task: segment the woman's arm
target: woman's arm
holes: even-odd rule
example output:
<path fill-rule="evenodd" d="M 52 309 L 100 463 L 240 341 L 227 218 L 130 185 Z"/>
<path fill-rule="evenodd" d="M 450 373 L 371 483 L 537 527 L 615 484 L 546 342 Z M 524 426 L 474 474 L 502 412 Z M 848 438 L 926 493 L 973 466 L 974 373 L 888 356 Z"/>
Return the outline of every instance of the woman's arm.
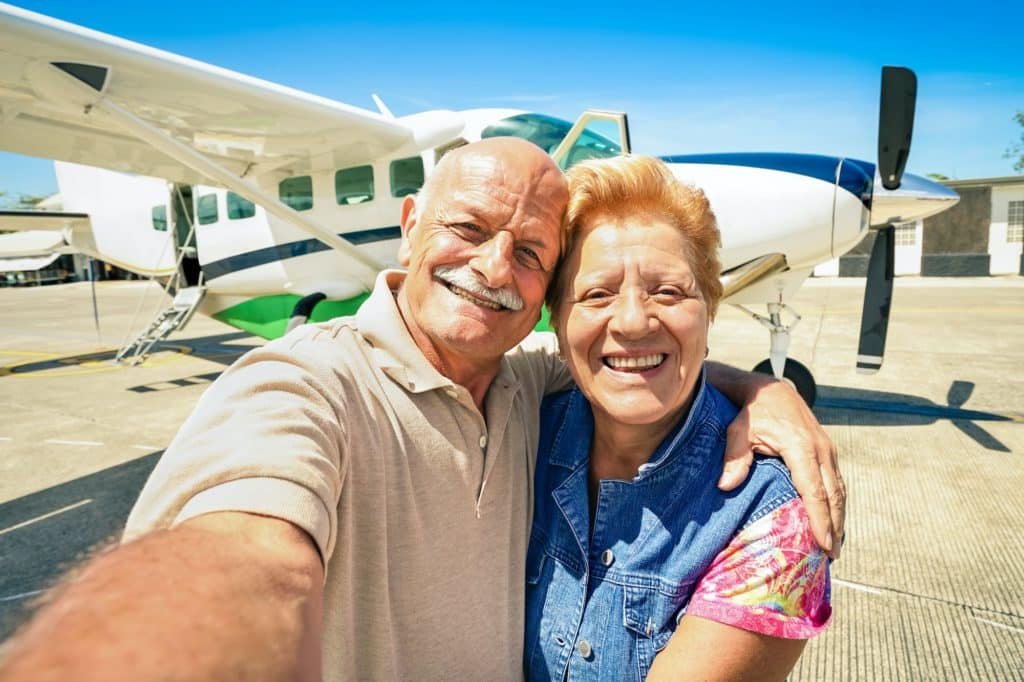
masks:
<path fill-rule="evenodd" d="M 652 665 L 652 679 L 662 678 L 712 680 L 754 679 L 763 680 L 784 679 L 799 657 L 807 640 L 826 630 L 831 616 L 828 560 L 812 538 L 805 507 L 799 499 L 793 499 L 753 522 L 739 532 L 717 556 L 696 586 L 677 629 Z"/>
<path fill-rule="evenodd" d="M 727 625 L 695 616 L 685 616 L 666 647 L 656 657 L 647 680 L 677 680 L 681 679 L 709 681 L 757 680 L 761 681 L 784 680 L 802 653 L 806 640 L 777 638 Z"/>

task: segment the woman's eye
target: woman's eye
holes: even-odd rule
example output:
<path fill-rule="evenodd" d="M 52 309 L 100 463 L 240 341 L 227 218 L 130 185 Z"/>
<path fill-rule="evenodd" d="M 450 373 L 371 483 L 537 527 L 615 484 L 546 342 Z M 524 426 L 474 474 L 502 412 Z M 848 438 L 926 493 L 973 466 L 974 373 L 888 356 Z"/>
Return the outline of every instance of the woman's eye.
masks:
<path fill-rule="evenodd" d="M 595 289 L 584 292 L 582 296 L 579 297 L 578 301 L 584 303 L 602 303 L 610 301 L 613 295 L 610 291 L 601 289 Z"/>

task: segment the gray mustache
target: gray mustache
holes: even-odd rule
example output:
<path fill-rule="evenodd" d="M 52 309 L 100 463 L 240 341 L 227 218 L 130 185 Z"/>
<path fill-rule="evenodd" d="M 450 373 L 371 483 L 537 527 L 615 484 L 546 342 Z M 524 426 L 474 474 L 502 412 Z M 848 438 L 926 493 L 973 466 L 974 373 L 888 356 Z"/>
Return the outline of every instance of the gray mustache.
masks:
<path fill-rule="evenodd" d="M 444 265 L 436 267 L 433 272 L 434 276 L 443 281 L 466 291 L 477 297 L 502 306 L 513 311 L 520 311 L 524 305 L 522 298 L 513 290 L 509 287 L 493 288 L 484 285 L 468 266 L 450 266 Z"/>

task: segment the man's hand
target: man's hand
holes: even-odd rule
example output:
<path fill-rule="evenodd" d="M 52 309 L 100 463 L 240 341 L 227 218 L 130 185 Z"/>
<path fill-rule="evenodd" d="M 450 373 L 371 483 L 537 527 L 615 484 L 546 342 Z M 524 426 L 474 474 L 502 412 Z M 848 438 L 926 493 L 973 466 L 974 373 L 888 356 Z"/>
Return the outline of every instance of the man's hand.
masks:
<path fill-rule="evenodd" d="M 845 518 L 846 491 L 838 466 L 836 448 L 804 401 L 789 384 L 764 375 L 745 372 L 716 363 L 708 363 L 710 382 L 743 408 L 728 429 L 724 469 L 718 485 L 723 490 L 731 490 L 745 480 L 755 452 L 781 457 L 790 471 L 793 481 L 805 504 L 816 540 L 834 559 L 839 556 Z"/>

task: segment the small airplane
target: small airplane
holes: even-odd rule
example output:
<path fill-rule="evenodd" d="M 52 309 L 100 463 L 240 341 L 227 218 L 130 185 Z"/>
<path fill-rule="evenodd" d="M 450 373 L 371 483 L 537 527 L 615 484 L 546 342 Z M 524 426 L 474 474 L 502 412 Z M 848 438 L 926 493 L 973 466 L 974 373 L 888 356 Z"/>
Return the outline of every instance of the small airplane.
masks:
<path fill-rule="evenodd" d="M 174 277 L 175 302 L 128 348 L 137 357 L 197 311 L 266 338 L 277 337 L 296 324 L 353 313 L 367 296 L 377 272 L 395 264 L 400 231 L 397 222 L 403 197 L 416 192 L 445 152 L 482 138 L 511 135 L 528 139 L 548 151 L 564 169 L 581 160 L 630 152 L 626 115 L 586 111 L 575 124 L 538 113 L 512 109 L 434 110 L 396 118 L 375 95 L 378 112 L 365 110 L 209 65 L 0 3 L 0 149 L 54 159 L 64 211 L 45 215 L 0 211 L 0 229 L 59 229 L 71 248 L 151 277 Z M 925 218 L 955 205 L 958 194 L 927 179 L 903 174 L 912 134 L 917 79 L 907 68 L 885 67 L 882 82 L 878 163 L 806 154 L 758 153 L 662 156 L 679 178 L 704 189 L 717 216 L 722 235 L 724 302 L 740 307 L 769 329 L 770 357 L 755 368 L 790 380 L 810 405 L 817 391 L 809 369 L 787 356 L 792 325 L 782 314 L 800 318 L 787 304 L 816 265 L 841 256 L 872 231 L 878 232 L 870 262 L 857 367 L 872 372 L 881 367 L 892 292 L 895 224 Z M 747 305 L 767 306 L 767 315 L 753 313 Z"/>

